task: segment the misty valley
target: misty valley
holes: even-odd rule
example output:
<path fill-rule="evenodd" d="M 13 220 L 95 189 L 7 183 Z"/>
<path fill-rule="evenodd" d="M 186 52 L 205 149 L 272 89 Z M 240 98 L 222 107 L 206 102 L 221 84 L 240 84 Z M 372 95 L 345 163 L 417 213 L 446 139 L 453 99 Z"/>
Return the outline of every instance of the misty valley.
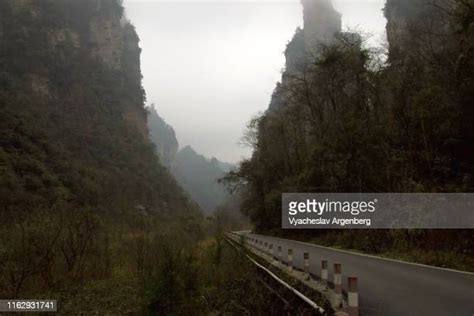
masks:
<path fill-rule="evenodd" d="M 296 217 L 328 211 L 328 202 L 293 205 L 289 221 L 293 229 L 282 229 L 282 194 L 287 193 L 473 193 L 474 187 L 474 5 L 473 0 L 399 0 L 361 1 L 358 9 L 349 1 L 311 0 L 280 2 L 239 1 L 207 2 L 108 0 L 0 0 L 0 313 L 40 312 L 40 305 L 59 315 L 458 315 L 474 313 L 474 234 L 472 229 L 373 229 L 363 213 L 375 210 L 374 200 L 357 206 L 339 203 L 339 211 L 363 216 L 352 219 Z M 362 12 L 367 5 L 380 15 L 385 40 L 375 43 L 365 31 L 345 27 L 352 11 Z M 340 229 L 295 229 L 299 224 L 336 224 Z M 160 20 L 185 22 L 159 31 Z M 270 81 L 274 59 L 282 70 Z M 290 25 L 289 36 L 282 41 L 281 25 Z M 279 40 L 284 51 L 269 45 Z M 193 104 L 182 104 L 183 97 L 197 101 Z M 361 229 L 347 229 L 348 224 L 359 224 Z M 359 20 L 377 19 L 367 14 Z"/>

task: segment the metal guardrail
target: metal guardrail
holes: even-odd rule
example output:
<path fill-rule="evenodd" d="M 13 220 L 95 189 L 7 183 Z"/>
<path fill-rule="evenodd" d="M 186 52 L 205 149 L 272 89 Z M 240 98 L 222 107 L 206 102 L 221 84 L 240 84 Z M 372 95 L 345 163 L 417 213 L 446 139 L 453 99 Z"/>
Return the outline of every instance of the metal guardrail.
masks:
<path fill-rule="evenodd" d="M 249 255 L 245 254 L 246 258 L 260 269 L 265 272 L 280 284 L 288 289 L 310 306 L 319 312 L 319 313 L 324 314 L 325 310 L 309 298 L 280 278 L 271 271 L 253 259 Z M 236 242 L 242 245 L 244 244 L 244 240 L 241 238 L 245 238 L 245 236 L 236 234 L 232 232 L 225 232 L 226 239 L 234 248 L 239 249 L 233 242 Z"/>
<path fill-rule="evenodd" d="M 226 232 L 228 237 L 244 246 L 248 246 L 248 248 L 257 255 L 265 259 L 268 256 L 277 263 L 277 267 L 287 266 L 286 272 L 293 277 L 299 278 L 293 274 L 296 271 L 302 271 L 304 275 L 300 279 L 302 282 L 311 287 L 315 284 L 320 284 L 313 289 L 319 292 L 323 292 L 331 297 L 330 301 L 334 309 L 338 311 L 336 315 L 359 316 L 358 278 L 353 276 L 348 276 L 348 287 L 347 291 L 343 292 L 342 284 L 342 271 L 340 263 L 333 263 L 333 276 L 331 282 L 328 279 L 328 260 L 321 260 L 321 266 L 320 277 L 314 275 L 310 273 L 310 257 L 308 252 L 303 252 L 303 268 L 299 269 L 293 266 L 293 249 L 289 248 L 286 261 L 283 259 L 282 246 L 264 241 L 257 237 L 244 234 L 238 234 L 234 232 Z M 278 252 L 274 254 L 274 246 L 277 246 Z M 330 284 L 333 290 L 328 294 Z M 309 298 L 305 297 L 304 301 L 309 300 L 312 302 Z M 344 292 L 348 300 L 344 300 Z M 315 283 L 315 278 L 319 280 Z"/>

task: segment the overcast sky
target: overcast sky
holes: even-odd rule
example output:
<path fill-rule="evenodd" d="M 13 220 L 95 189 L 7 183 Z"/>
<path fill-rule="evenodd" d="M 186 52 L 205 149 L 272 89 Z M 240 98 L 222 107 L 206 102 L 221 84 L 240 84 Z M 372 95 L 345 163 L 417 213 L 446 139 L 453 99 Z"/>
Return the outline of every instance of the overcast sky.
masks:
<path fill-rule="evenodd" d="M 148 104 L 154 103 L 160 115 L 175 129 L 180 147 L 191 145 L 196 151 L 209 157 L 214 156 L 223 161 L 234 162 L 249 156 L 250 150 L 237 145 L 246 125 L 251 117 L 267 108 L 273 88 L 280 79 L 284 61 L 283 52 L 287 43 L 292 37 L 296 28 L 302 25 L 302 9 L 298 0 L 229 1 L 225 0 L 212 1 L 192 0 L 185 1 L 171 0 L 124 0 L 128 17 L 136 27 L 140 39 L 143 80 Z M 379 43 L 384 37 L 385 20 L 382 11 L 385 0 L 335 0 L 335 6 L 343 15 L 343 26 L 363 30 L 374 35 L 371 43 Z"/>

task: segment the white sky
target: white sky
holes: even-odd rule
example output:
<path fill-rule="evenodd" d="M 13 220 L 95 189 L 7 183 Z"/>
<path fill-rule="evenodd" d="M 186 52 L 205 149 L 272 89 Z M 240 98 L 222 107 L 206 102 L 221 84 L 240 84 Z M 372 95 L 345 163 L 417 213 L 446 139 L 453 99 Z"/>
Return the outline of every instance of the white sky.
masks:
<path fill-rule="evenodd" d="M 222 0 L 216 1 L 190 0 L 186 1 L 142 0 L 124 0 L 127 16 L 135 26 L 141 40 L 143 84 L 147 94 L 148 105 L 154 102 L 159 113 L 175 130 L 181 147 L 191 145 L 196 151 L 209 157 L 214 156 L 223 161 L 234 162 L 249 156 L 250 150 L 237 144 L 249 119 L 254 115 L 266 109 L 276 82 L 280 80 L 284 59 L 283 52 L 287 43 L 292 37 L 297 26 L 302 26 L 302 9 L 298 0 L 282 0 L 238 1 Z M 385 20 L 382 11 L 384 0 L 335 0 L 335 6 L 343 15 L 343 27 L 357 28 L 374 35 L 372 43 L 376 43 L 384 37 Z"/>

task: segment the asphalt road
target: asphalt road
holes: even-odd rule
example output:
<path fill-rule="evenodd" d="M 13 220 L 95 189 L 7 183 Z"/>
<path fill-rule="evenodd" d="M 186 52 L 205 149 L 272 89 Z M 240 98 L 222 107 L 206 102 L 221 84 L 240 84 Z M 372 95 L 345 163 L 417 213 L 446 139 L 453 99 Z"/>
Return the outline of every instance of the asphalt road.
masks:
<path fill-rule="evenodd" d="M 320 276 L 321 260 L 329 260 L 329 280 L 332 280 L 332 271 L 333 263 L 342 263 L 343 288 L 347 290 L 347 276 L 355 276 L 359 278 L 359 296 L 360 316 L 373 315 L 390 316 L 395 315 L 438 316 L 474 316 L 474 273 L 464 272 L 408 263 L 329 248 L 291 240 L 248 233 L 242 233 L 266 242 L 272 243 L 275 254 L 278 246 L 282 246 L 283 259 L 287 260 L 287 252 L 288 248 L 293 248 L 294 266 L 298 268 L 303 268 L 303 252 L 310 252 L 310 270 L 313 275 Z"/>

